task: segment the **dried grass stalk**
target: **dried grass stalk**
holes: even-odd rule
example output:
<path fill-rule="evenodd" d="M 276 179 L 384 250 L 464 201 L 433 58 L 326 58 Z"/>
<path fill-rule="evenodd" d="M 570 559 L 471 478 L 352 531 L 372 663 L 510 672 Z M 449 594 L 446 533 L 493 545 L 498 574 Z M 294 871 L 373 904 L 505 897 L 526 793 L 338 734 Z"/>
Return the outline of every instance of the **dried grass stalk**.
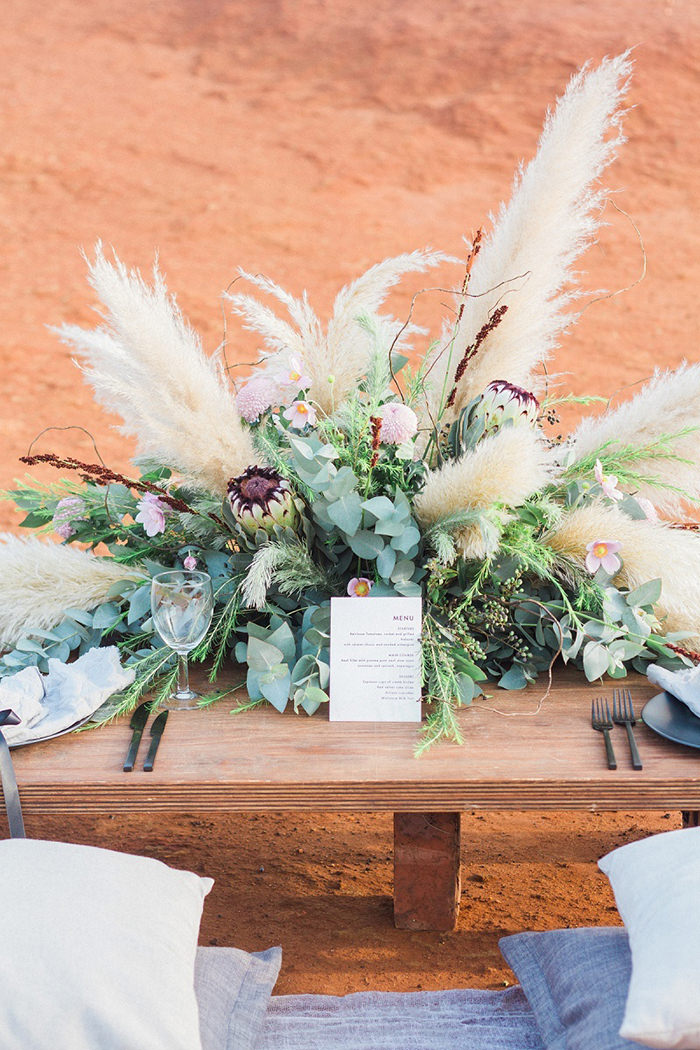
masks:
<path fill-rule="evenodd" d="M 89 280 L 104 306 L 104 324 L 92 331 L 68 324 L 56 330 L 64 343 L 73 346 L 84 363 L 83 370 L 100 403 L 123 418 L 122 432 L 137 438 L 139 457 L 172 467 L 194 486 L 224 496 L 229 478 L 239 474 L 257 459 L 248 432 L 244 429 L 228 379 L 215 359 L 206 357 L 198 338 L 169 294 L 159 270 L 154 266 L 152 286 L 147 284 L 137 270 L 129 270 L 117 259 L 108 263 L 98 243 L 94 262 L 89 264 Z"/>
<path fill-rule="evenodd" d="M 415 499 L 414 505 L 417 518 L 424 528 L 467 510 L 486 510 L 500 504 L 518 507 L 552 479 L 552 466 L 548 459 L 546 447 L 533 429 L 526 427 L 507 427 L 482 440 L 472 451 L 428 474 L 425 486 Z M 478 524 L 460 530 L 454 539 L 460 552 L 466 558 L 484 557 L 488 552 Z"/>
<path fill-rule="evenodd" d="M 669 435 L 680 434 L 677 438 L 669 440 L 668 445 L 676 458 L 651 457 L 647 460 L 635 460 L 634 469 L 655 479 L 659 484 L 640 484 L 638 494 L 651 500 L 661 512 L 674 516 L 682 514 L 685 494 L 692 499 L 700 499 L 700 377 L 700 365 L 683 365 L 674 371 L 658 371 L 636 396 L 618 407 L 599 416 L 586 418 L 570 436 L 575 462 L 610 443 L 609 451 L 614 453 L 616 447 L 627 446 L 638 448 L 652 445 Z M 679 491 L 668 489 L 663 485 L 671 485 Z"/>
<path fill-rule="evenodd" d="M 21 538 L 7 534 L 0 537 L 0 649 L 12 648 L 23 635 L 33 628 L 49 630 L 62 621 L 67 608 L 91 610 L 106 600 L 110 588 L 121 580 L 147 578 L 140 570 L 122 565 L 110 558 L 100 558 L 74 547 L 42 542 L 34 537 Z"/>
<path fill-rule="evenodd" d="M 700 653 L 700 538 L 695 531 L 673 528 L 663 524 L 631 519 L 616 506 L 594 503 L 574 510 L 564 515 L 559 525 L 543 538 L 543 542 L 559 554 L 584 566 L 587 544 L 594 540 L 601 539 L 620 542 L 623 566 L 614 583 L 633 589 L 650 580 L 660 578 L 662 582 L 662 592 L 656 610 L 665 631 L 693 631 L 693 637 L 682 644 Z"/>
<path fill-rule="evenodd" d="M 457 365 L 499 303 L 507 303 L 509 310 L 467 368 L 459 384 L 454 405 L 445 420 L 454 419 L 464 405 L 495 379 L 506 379 L 525 388 L 533 387 L 533 373 L 552 351 L 564 329 L 576 318 L 567 308 L 575 296 L 573 263 L 591 243 L 600 224 L 605 194 L 598 181 L 624 140 L 620 127 L 620 107 L 632 68 L 628 52 L 602 62 L 595 70 L 585 66 L 571 80 L 553 113 L 548 113 L 535 159 L 517 172 L 510 204 L 501 204 L 490 235 L 484 238 L 472 268 L 467 298 L 457 297 L 457 307 L 466 303 L 450 359 L 445 353 L 434 371 L 431 411 L 434 418 L 444 389 L 451 389 Z"/>
<path fill-rule="evenodd" d="M 389 291 L 408 272 L 423 272 L 447 259 L 443 254 L 426 250 L 417 251 L 386 260 L 372 267 L 356 280 L 342 289 L 335 300 L 333 313 L 325 332 L 319 319 L 310 306 L 305 292 L 298 300 L 264 276 L 240 271 L 241 275 L 262 291 L 273 296 L 286 307 L 293 324 L 280 318 L 271 310 L 249 295 L 225 293 L 236 313 L 244 318 L 246 327 L 261 334 L 269 350 L 298 357 L 312 381 L 309 396 L 327 413 L 343 404 L 365 372 L 375 347 L 371 331 L 359 321 L 364 317 L 376 318 L 385 332 L 389 344 L 402 327 L 401 323 L 379 316 L 378 312 Z"/>

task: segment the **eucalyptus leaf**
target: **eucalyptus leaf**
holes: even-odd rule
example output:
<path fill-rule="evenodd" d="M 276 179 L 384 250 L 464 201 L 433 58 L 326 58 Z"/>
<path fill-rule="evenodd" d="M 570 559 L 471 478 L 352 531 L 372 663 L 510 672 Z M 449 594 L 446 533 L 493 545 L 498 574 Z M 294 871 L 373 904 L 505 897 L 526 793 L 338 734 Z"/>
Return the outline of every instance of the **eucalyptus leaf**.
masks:
<path fill-rule="evenodd" d="M 246 660 L 249 666 L 253 671 L 263 672 L 283 662 L 284 657 L 282 651 L 278 647 L 260 639 L 254 636 L 250 636 L 247 648 Z"/>
<path fill-rule="evenodd" d="M 262 694 L 280 713 L 284 711 L 288 702 L 291 683 L 291 676 L 286 668 L 285 673 L 279 676 L 261 675 L 259 679 L 259 686 Z"/>
<path fill-rule="evenodd" d="M 357 492 L 353 491 L 330 503 L 326 508 L 329 519 L 348 536 L 354 536 L 359 528 L 362 517 L 362 502 Z"/>
<path fill-rule="evenodd" d="M 377 570 L 380 576 L 389 580 L 396 564 L 397 556 L 395 550 L 391 547 L 385 547 L 377 557 Z"/>
<path fill-rule="evenodd" d="M 631 607 L 640 607 L 653 606 L 659 600 L 662 590 L 662 580 L 658 578 L 647 582 L 637 588 L 629 592 L 627 596 L 627 604 Z"/>
<path fill-rule="evenodd" d="M 374 560 L 384 548 L 384 541 L 374 533 L 367 530 L 361 530 L 354 535 L 348 538 L 348 544 L 354 553 L 359 557 L 368 560 Z"/>
<path fill-rule="evenodd" d="M 378 496 L 362 502 L 362 508 L 379 520 L 385 520 L 390 518 L 394 512 L 394 505 L 388 497 L 384 496 Z"/>
<path fill-rule="evenodd" d="M 498 684 L 500 687 L 509 690 L 518 690 L 526 687 L 528 680 L 522 667 L 516 664 L 500 677 Z"/>
<path fill-rule="evenodd" d="M 150 613 L 151 607 L 151 585 L 148 583 L 138 588 L 132 595 L 129 601 L 129 608 L 127 616 L 127 623 L 131 625 L 138 621 L 145 615 Z"/>
<path fill-rule="evenodd" d="M 609 664 L 609 658 L 606 646 L 599 642 L 591 641 L 585 645 L 583 652 L 583 668 L 588 681 L 593 681 L 601 677 L 607 672 Z"/>

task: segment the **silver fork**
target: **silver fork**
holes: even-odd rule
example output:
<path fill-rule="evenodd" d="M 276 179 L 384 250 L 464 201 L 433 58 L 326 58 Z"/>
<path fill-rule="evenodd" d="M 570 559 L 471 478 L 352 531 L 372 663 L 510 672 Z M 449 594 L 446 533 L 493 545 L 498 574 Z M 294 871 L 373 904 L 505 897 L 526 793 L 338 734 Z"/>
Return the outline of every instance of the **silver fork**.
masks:
<path fill-rule="evenodd" d="M 610 732 L 613 728 L 613 722 L 610 713 L 608 702 L 601 698 L 592 701 L 591 718 L 592 728 L 603 733 L 605 744 L 608 768 L 613 770 L 618 768 L 610 736 Z"/>
<path fill-rule="evenodd" d="M 643 767 L 634 736 L 632 728 L 636 723 L 630 689 L 613 689 L 613 722 L 618 725 L 625 725 L 631 754 L 633 769 L 640 771 Z"/>

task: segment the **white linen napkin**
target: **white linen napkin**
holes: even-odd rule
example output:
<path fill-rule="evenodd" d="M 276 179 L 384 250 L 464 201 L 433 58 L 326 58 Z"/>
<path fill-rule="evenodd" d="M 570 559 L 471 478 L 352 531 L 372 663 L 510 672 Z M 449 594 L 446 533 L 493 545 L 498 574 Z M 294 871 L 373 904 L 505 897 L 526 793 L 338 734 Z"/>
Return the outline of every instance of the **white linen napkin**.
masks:
<path fill-rule="evenodd" d="M 134 681 L 134 669 L 121 667 L 119 651 L 115 646 L 91 649 L 75 661 L 67 664 L 54 658 L 48 660 L 48 674 L 43 675 L 34 667 L 27 668 L 0 681 L 0 709 L 11 708 L 22 720 L 18 726 L 5 726 L 2 731 L 10 745 L 41 739 L 66 729 L 77 722 L 88 718 L 114 693 L 125 688 Z"/>
<path fill-rule="evenodd" d="M 700 665 L 685 667 L 676 671 L 666 669 L 656 664 L 651 664 L 646 671 L 649 681 L 658 686 L 687 705 L 696 716 L 700 717 Z"/>

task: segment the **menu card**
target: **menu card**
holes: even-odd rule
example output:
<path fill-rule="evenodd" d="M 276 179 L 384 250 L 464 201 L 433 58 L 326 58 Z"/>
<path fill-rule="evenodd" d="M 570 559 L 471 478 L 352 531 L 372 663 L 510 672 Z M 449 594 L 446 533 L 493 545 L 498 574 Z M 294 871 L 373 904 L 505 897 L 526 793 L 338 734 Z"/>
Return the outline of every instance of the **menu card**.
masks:
<path fill-rule="evenodd" d="M 421 637 L 422 601 L 420 597 L 333 597 L 331 601 L 330 664 L 330 694 L 329 719 L 335 721 L 419 722 L 421 718 Z"/>

